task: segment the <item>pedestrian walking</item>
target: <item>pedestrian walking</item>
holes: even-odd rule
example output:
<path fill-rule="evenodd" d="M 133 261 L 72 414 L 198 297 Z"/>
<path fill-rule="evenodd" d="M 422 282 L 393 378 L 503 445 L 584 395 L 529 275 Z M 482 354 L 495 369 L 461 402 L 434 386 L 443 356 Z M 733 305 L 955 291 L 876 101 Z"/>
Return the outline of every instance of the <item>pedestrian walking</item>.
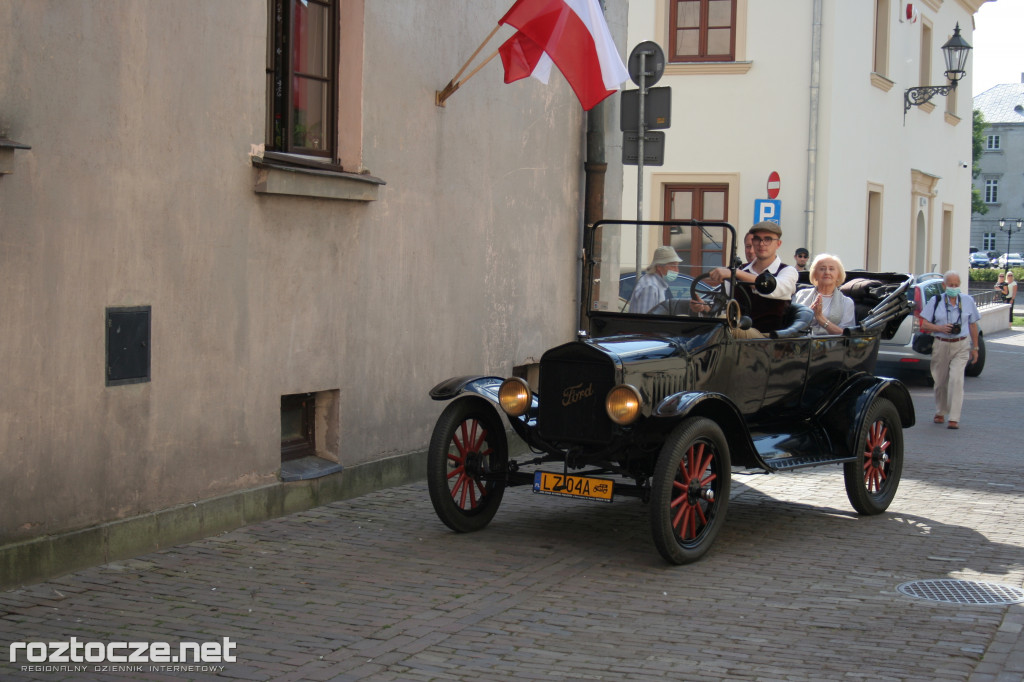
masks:
<path fill-rule="evenodd" d="M 944 294 L 934 297 L 926 303 L 921 313 L 921 331 L 932 333 L 935 340 L 931 357 L 930 369 L 933 380 L 936 411 L 933 422 L 941 424 L 948 420 L 948 429 L 958 429 L 962 410 L 964 387 L 964 371 L 968 362 L 973 363 L 978 361 L 978 323 L 980 316 L 973 298 L 960 290 L 961 279 L 956 271 L 948 271 L 943 278 Z"/>

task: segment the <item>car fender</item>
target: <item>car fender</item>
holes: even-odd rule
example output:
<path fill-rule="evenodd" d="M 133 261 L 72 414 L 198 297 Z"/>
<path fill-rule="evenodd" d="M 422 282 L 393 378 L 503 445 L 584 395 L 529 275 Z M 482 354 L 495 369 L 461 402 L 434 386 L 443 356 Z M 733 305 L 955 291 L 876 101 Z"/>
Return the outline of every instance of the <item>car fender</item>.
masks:
<path fill-rule="evenodd" d="M 501 417 L 518 429 L 519 422 L 523 425 L 534 425 L 539 405 L 537 393 L 531 391 L 531 407 L 526 414 L 517 419 L 510 419 L 501 407 L 498 397 L 500 386 L 506 379 L 494 376 L 471 375 L 454 377 L 441 382 L 433 387 L 429 392 L 430 398 L 440 401 L 450 400 L 465 395 L 476 395 L 490 402 Z"/>
<path fill-rule="evenodd" d="M 652 412 L 652 418 L 679 421 L 687 417 L 698 416 L 709 418 L 721 428 L 728 442 L 733 464 L 766 468 L 757 454 L 748 429 L 739 409 L 733 401 L 723 394 L 715 392 L 681 392 L 666 397 L 655 406 Z"/>
<path fill-rule="evenodd" d="M 903 383 L 895 379 L 864 374 L 860 374 L 851 378 L 832 401 L 825 406 L 819 414 L 819 421 L 826 430 L 836 450 L 842 449 L 845 456 L 856 457 L 857 441 L 863 427 L 867 408 L 878 398 L 885 398 L 891 401 L 899 414 L 903 428 L 912 427 L 916 422 L 913 402 L 908 389 Z"/>
<path fill-rule="evenodd" d="M 498 404 L 498 390 L 504 379 L 499 377 L 491 376 L 471 375 L 450 378 L 435 385 L 429 392 L 431 398 L 438 401 L 449 400 L 467 393 L 475 394 L 485 398 L 496 405 Z"/>

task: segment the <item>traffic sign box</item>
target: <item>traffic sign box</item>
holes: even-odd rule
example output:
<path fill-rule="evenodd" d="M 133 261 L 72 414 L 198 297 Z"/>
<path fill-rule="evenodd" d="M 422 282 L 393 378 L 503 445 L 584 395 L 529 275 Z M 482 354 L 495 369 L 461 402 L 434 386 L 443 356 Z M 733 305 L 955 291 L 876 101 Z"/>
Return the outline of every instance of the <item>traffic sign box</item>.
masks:
<path fill-rule="evenodd" d="M 658 131 L 645 132 L 644 139 L 644 165 L 659 166 L 664 164 L 665 133 Z M 625 131 L 623 135 L 622 162 L 625 165 L 638 165 L 639 155 L 639 133 L 635 131 Z"/>
<path fill-rule="evenodd" d="M 781 214 L 781 201 L 773 199 L 756 199 L 754 205 L 754 224 L 765 221 L 780 224 Z"/>
<path fill-rule="evenodd" d="M 645 103 L 644 126 L 646 130 L 666 129 L 670 127 L 671 119 L 671 90 L 669 86 L 653 88 L 648 88 Z M 620 131 L 639 131 L 639 89 L 622 91 L 620 99 Z"/>

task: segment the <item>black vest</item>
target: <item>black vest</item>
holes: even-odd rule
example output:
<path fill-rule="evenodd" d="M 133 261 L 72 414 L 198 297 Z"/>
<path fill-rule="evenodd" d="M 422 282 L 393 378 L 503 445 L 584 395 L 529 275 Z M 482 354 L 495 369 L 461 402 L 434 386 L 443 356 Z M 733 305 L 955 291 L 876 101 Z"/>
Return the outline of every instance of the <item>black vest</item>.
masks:
<path fill-rule="evenodd" d="M 752 327 L 764 333 L 781 329 L 784 312 L 791 302 L 789 299 L 772 299 L 757 294 L 752 284 L 743 284 L 748 288 L 751 304 L 751 310 L 747 312 L 752 322 Z M 772 275 L 777 276 L 780 271 L 788 265 L 782 262 Z"/>

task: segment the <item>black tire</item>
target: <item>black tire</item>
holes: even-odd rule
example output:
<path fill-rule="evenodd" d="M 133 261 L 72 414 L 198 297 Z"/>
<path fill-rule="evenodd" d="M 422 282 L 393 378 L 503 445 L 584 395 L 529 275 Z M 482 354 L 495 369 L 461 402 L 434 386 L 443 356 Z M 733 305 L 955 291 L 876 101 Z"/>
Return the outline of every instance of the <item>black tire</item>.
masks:
<path fill-rule="evenodd" d="M 845 487 L 849 501 L 858 513 L 866 515 L 880 514 L 888 508 L 896 493 L 901 476 L 903 461 L 903 434 L 900 416 L 894 405 L 888 399 L 878 398 L 869 407 L 860 433 L 857 438 L 856 461 L 844 464 Z"/>
<path fill-rule="evenodd" d="M 731 462 L 727 441 L 717 423 L 702 417 L 694 417 L 681 422 L 672 432 L 661 449 L 655 469 L 651 494 L 650 522 L 655 546 L 667 562 L 680 565 L 697 561 L 710 549 L 725 519 L 731 484 Z"/>
<path fill-rule="evenodd" d="M 965 376 L 972 377 L 979 377 L 984 368 L 986 355 L 986 350 L 983 333 L 979 330 L 978 335 L 978 360 L 972 364 L 969 361 L 965 368 Z"/>
<path fill-rule="evenodd" d="M 491 405 L 485 400 L 475 397 L 463 397 L 448 405 L 439 418 L 432 435 L 428 451 L 427 472 L 428 489 L 435 512 L 442 522 L 456 532 L 470 532 L 482 529 L 490 522 L 499 507 L 507 482 L 507 442 L 503 423 Z"/>

